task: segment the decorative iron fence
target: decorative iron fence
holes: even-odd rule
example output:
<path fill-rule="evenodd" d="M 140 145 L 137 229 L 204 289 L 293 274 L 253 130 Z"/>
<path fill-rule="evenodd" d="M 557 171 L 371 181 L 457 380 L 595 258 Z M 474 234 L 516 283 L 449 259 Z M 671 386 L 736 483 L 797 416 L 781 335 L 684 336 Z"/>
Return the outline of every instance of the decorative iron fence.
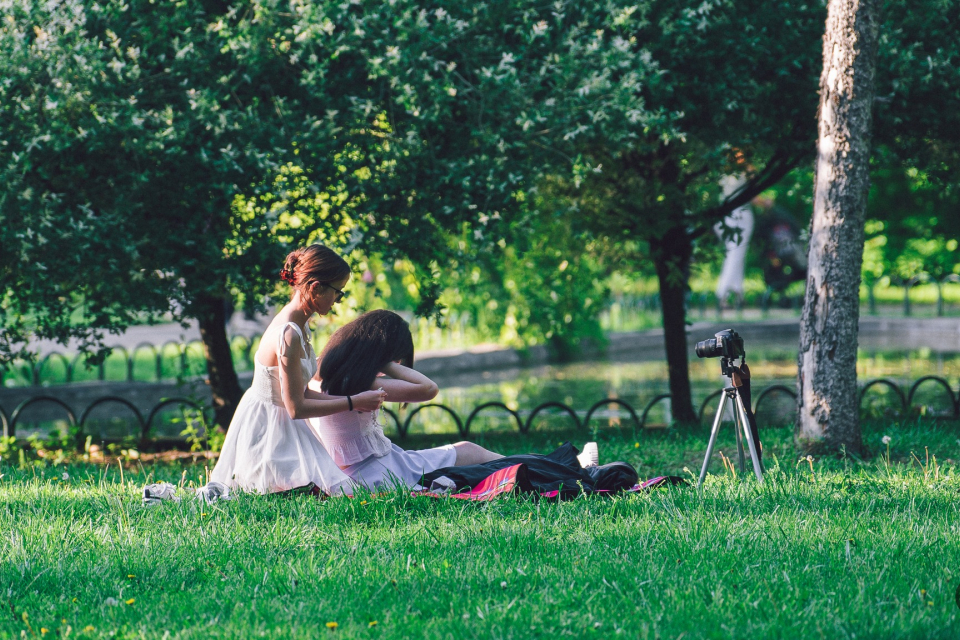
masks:
<path fill-rule="evenodd" d="M 601 418 L 629 419 L 633 423 L 634 433 L 653 426 L 648 421 L 651 411 L 659 404 L 670 400 L 670 394 L 658 394 L 645 403 L 641 412 L 621 398 L 605 398 L 597 401 L 583 413 L 562 402 L 554 401 L 541 403 L 524 414 L 498 401 L 485 402 L 475 407 L 464 420 L 452 407 L 439 403 L 419 405 L 402 418 L 398 413 L 386 408 L 382 412 L 391 418 L 397 437 L 404 440 L 408 435 L 414 418 L 427 411 L 444 413 L 452 419 L 461 438 L 468 438 L 471 434 L 471 428 L 481 416 L 496 408 L 498 418 L 507 418 L 521 435 L 529 432 L 538 416 L 552 409 L 567 417 L 576 430 L 586 430 L 592 421 Z M 0 419 L 5 437 L 14 437 L 27 409 L 42 404 L 52 405 L 81 443 L 87 437 L 93 410 L 108 405 L 117 405 L 132 417 L 136 430 L 135 437 L 142 444 L 150 441 L 159 416 L 165 408 L 188 409 L 196 412 L 204 427 L 209 424 L 209 409 L 189 398 L 166 398 L 154 405 L 145 415 L 129 400 L 114 395 L 98 398 L 79 413 L 57 397 L 46 395 L 31 398 L 23 402 L 9 414 L 0 406 Z M 960 389 L 955 393 L 949 382 L 940 376 L 924 376 L 915 381 L 906 392 L 896 381 L 886 378 L 870 380 L 860 388 L 860 410 L 876 415 L 876 408 L 880 407 L 879 415 L 923 415 L 936 418 L 960 419 Z M 796 398 L 796 391 L 787 385 L 773 385 L 758 391 L 752 408 L 759 418 L 765 403 L 779 394 L 792 403 Z M 917 402 L 920 392 L 929 388 L 938 389 L 939 402 L 922 404 Z M 704 398 L 700 405 L 699 418 L 703 422 L 707 409 L 723 391 L 717 390 Z M 761 427 L 768 426 L 765 420 L 759 419 Z M 600 411 L 606 406 L 617 408 Z M 45 422 L 56 421 L 46 417 Z"/>

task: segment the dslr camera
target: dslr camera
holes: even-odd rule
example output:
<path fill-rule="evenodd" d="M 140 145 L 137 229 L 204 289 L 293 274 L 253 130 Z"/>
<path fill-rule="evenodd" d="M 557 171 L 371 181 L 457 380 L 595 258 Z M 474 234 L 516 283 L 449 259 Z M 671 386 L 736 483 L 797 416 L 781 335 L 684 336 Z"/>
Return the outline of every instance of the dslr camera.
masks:
<path fill-rule="evenodd" d="M 743 358 L 745 354 L 743 338 L 733 329 L 728 329 L 717 332 L 714 338 L 698 342 L 695 347 L 695 352 L 698 357 L 703 358 L 711 358 L 720 357 L 728 359 Z"/>

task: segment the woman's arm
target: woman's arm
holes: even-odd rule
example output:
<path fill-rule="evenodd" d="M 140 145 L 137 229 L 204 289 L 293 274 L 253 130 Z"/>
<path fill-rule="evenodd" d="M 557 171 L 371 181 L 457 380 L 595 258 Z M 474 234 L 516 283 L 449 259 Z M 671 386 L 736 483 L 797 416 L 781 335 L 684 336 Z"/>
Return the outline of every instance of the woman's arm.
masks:
<path fill-rule="evenodd" d="M 280 373 L 280 384 L 282 400 L 289 415 L 294 419 L 304 419 L 326 416 L 354 409 L 365 411 L 373 411 L 379 408 L 386 395 L 384 391 L 369 391 L 349 397 L 331 397 L 327 399 L 317 399 L 313 392 L 308 392 L 303 377 L 300 363 L 303 353 L 299 337 L 294 330 L 286 326 L 282 331 L 281 347 L 277 355 Z"/>
<path fill-rule="evenodd" d="M 373 382 L 372 389 L 382 388 L 386 392 L 390 402 L 425 402 L 434 399 L 439 391 L 437 384 L 426 376 L 415 370 L 396 363 L 388 363 L 382 370 L 387 377 L 379 377 Z"/>

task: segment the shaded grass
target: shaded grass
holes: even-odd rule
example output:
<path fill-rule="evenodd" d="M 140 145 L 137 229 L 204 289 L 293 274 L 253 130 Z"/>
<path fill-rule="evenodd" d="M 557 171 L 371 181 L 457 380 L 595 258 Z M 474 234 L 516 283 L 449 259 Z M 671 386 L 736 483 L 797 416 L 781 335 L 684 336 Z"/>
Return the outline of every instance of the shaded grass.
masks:
<path fill-rule="evenodd" d="M 127 467 L 91 465 L 0 467 L 0 637 L 78 637 L 169 638 L 474 637 L 787 638 L 883 637 L 890 638 L 956 638 L 960 627 L 954 592 L 960 582 L 955 465 L 960 450 L 955 423 L 870 426 L 865 437 L 872 459 L 828 458 L 798 464 L 788 429 L 764 430 L 769 472 L 763 485 L 730 477 L 717 462 L 702 493 L 690 487 L 609 499 L 585 498 L 563 503 L 510 498 L 483 505 L 410 496 L 402 492 L 320 501 L 307 496 L 244 496 L 209 507 L 188 499 L 147 508 L 140 504 L 139 487 L 158 478 L 189 486 L 205 480 L 202 465 Z M 643 475 L 697 472 L 707 437 L 703 430 L 600 432 L 602 461 L 620 458 L 637 465 Z M 481 443 L 507 452 L 548 451 L 571 433 L 527 436 L 489 433 Z M 720 448 L 732 453 L 732 433 L 726 428 Z M 403 443 L 410 448 L 434 442 L 427 437 Z M 888 462 L 884 434 L 892 436 Z"/>

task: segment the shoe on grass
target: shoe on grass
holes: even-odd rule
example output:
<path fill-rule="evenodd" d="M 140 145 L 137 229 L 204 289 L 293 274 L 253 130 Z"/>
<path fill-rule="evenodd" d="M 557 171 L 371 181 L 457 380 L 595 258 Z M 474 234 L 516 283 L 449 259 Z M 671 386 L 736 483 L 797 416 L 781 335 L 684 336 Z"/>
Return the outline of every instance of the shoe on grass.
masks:
<path fill-rule="evenodd" d="M 599 461 L 598 446 L 596 442 L 589 442 L 584 445 L 583 450 L 577 457 L 578 460 L 583 468 L 595 467 L 599 465 Z"/>

